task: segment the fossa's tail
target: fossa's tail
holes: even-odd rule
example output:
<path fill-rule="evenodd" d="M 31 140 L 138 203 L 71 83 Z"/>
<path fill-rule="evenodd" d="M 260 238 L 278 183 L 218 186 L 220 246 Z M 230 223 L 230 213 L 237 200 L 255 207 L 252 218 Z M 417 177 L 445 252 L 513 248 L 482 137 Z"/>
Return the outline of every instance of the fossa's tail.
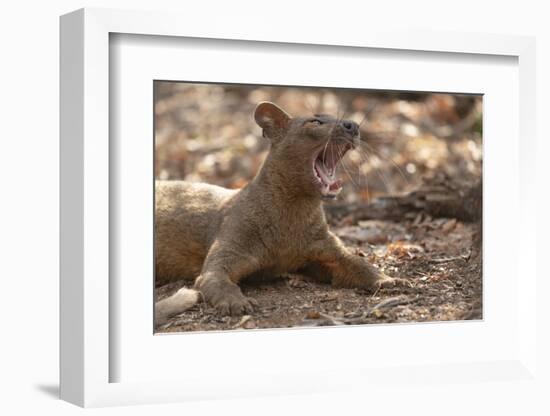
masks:
<path fill-rule="evenodd" d="M 186 288 L 181 288 L 174 294 L 162 300 L 155 303 L 155 317 L 156 325 L 161 325 L 167 322 L 170 317 L 177 315 L 189 309 L 199 302 L 199 293 L 197 290 Z"/>

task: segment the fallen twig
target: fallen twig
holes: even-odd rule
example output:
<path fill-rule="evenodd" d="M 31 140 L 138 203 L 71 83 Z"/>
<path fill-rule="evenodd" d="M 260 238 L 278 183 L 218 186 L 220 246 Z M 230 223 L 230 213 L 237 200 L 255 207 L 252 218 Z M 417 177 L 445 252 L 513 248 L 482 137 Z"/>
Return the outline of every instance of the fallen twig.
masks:
<path fill-rule="evenodd" d="M 337 318 L 327 314 L 319 312 L 317 312 L 313 315 L 318 316 L 318 318 L 311 318 L 307 316 L 302 320 L 302 326 L 329 326 L 342 325 L 346 324 L 345 320 Z M 309 314 L 312 315 L 314 314 Z"/>
<path fill-rule="evenodd" d="M 250 320 L 251 316 L 249 315 L 244 315 L 237 324 L 233 325 L 232 328 L 233 329 L 235 329 L 243 327 L 246 322 Z"/>
<path fill-rule="evenodd" d="M 367 323 L 367 319 L 374 311 L 379 310 L 385 309 L 399 305 L 412 303 L 418 300 L 418 297 L 414 298 L 410 298 L 405 296 L 398 296 L 385 299 L 375 305 L 364 312 L 360 316 L 344 319 L 344 323 L 348 325 L 355 325 Z"/>
<path fill-rule="evenodd" d="M 432 258 L 428 260 L 429 262 L 436 263 L 443 263 L 450 262 L 456 260 L 464 260 L 465 258 L 464 254 L 459 256 L 450 257 L 442 258 Z"/>
<path fill-rule="evenodd" d="M 396 296 L 398 297 L 393 297 L 385 299 L 380 302 L 368 310 L 371 312 L 376 309 L 381 309 L 399 305 L 402 304 L 406 304 L 411 302 L 412 300 L 410 298 L 402 296 Z"/>

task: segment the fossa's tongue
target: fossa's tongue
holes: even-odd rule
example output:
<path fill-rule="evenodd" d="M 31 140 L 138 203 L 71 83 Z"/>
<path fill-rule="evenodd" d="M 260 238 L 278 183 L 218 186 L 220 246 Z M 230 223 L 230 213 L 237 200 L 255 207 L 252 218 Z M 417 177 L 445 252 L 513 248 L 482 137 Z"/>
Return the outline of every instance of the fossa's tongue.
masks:
<path fill-rule="evenodd" d="M 351 146 L 346 143 L 339 143 L 329 142 L 319 153 L 314 161 L 313 170 L 319 184 L 321 194 L 325 197 L 332 198 L 336 197 L 342 189 L 342 181 L 336 178 L 336 169 L 337 165 L 346 152 Z"/>

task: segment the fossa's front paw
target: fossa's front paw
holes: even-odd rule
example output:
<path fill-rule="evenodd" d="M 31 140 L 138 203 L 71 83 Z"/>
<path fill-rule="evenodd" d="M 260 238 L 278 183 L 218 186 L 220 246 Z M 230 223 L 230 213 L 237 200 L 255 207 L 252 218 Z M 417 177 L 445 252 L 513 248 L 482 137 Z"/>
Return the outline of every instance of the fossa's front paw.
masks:
<path fill-rule="evenodd" d="M 195 286 L 202 294 L 206 302 L 214 307 L 220 315 L 230 315 L 235 316 L 252 313 L 257 304 L 256 300 L 243 295 L 238 285 L 234 283 L 224 279 L 211 276 L 205 277 L 198 278 Z"/>
<path fill-rule="evenodd" d="M 246 297 L 242 294 L 238 295 L 232 294 L 227 294 L 218 298 L 217 302 L 213 303 L 213 305 L 218 313 L 223 316 L 227 315 L 236 316 L 247 314 L 251 314 L 254 310 L 257 305 L 258 305 L 256 300 L 252 298 Z"/>

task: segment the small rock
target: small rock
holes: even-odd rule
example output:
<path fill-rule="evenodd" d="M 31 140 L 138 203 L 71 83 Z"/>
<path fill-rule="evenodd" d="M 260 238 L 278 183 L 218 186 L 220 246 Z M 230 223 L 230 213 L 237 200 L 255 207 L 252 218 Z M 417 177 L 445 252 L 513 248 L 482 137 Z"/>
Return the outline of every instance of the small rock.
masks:
<path fill-rule="evenodd" d="M 453 218 L 454 219 L 448 220 L 450 221 L 445 222 L 441 228 L 443 232 L 448 233 L 454 229 L 457 223 L 457 220 Z"/>
<path fill-rule="evenodd" d="M 308 311 L 306 315 L 306 319 L 320 319 L 320 313 L 317 311 L 316 311 L 310 310 L 312 311 Z"/>
<path fill-rule="evenodd" d="M 377 318 L 382 318 L 384 316 L 384 312 L 379 309 L 374 309 L 371 313 Z"/>
<path fill-rule="evenodd" d="M 246 329 L 253 329 L 257 328 L 257 327 L 256 323 L 252 320 L 248 320 L 248 321 L 244 323 L 243 328 Z"/>

